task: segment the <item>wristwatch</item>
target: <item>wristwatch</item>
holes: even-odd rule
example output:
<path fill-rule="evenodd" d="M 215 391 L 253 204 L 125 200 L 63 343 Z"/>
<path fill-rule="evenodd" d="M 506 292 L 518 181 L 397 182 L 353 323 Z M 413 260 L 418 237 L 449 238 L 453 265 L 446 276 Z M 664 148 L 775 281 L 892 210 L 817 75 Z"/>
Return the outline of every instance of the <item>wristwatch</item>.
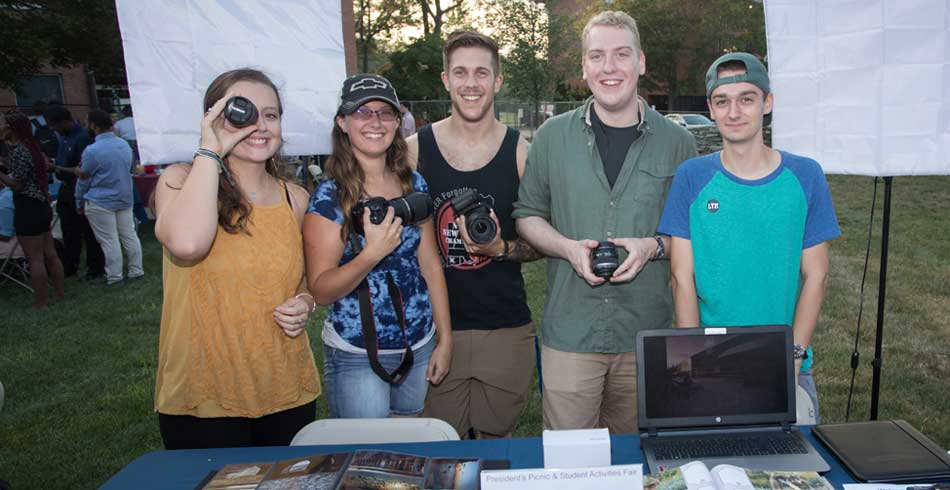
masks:
<path fill-rule="evenodd" d="M 659 236 L 653 236 L 657 243 L 657 246 L 653 260 L 658 260 L 664 258 L 666 254 L 665 246 L 661 237 Z"/>
<path fill-rule="evenodd" d="M 800 344 L 795 344 L 793 347 L 793 356 L 796 360 L 800 359 L 804 360 L 808 359 L 808 355 L 807 348 Z"/>
<path fill-rule="evenodd" d="M 509 242 L 503 239 L 503 252 L 499 254 L 492 257 L 492 260 L 497 261 L 503 261 L 507 260 L 509 253 Z"/>

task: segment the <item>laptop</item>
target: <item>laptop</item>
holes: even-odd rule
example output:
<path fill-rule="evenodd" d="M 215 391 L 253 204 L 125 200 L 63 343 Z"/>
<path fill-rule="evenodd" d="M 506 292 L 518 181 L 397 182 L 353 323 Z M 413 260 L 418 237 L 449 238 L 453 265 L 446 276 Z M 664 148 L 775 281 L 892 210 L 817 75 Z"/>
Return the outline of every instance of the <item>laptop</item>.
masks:
<path fill-rule="evenodd" d="M 777 471 L 829 471 L 830 467 L 795 425 L 796 415 L 792 329 L 784 325 L 772 326 L 646 330 L 637 335 L 638 417 L 642 448 L 650 471 L 654 473 L 698 460 L 710 467 L 726 463 L 750 469 Z"/>

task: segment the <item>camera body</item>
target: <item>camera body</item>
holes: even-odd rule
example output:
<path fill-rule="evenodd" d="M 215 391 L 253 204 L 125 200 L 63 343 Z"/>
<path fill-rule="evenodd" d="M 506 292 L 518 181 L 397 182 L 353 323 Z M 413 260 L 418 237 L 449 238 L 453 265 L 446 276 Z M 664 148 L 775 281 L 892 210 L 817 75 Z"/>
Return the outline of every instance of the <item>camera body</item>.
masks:
<path fill-rule="evenodd" d="M 407 195 L 390 200 L 380 197 L 374 197 L 358 201 L 351 211 L 355 230 L 359 233 L 364 233 L 362 224 L 364 209 L 369 209 L 371 224 L 380 224 L 386 216 L 388 208 L 393 207 L 395 217 L 401 218 L 404 225 L 414 224 L 427 218 L 433 212 L 433 204 L 428 194 L 421 192 L 414 192 Z"/>
<path fill-rule="evenodd" d="M 491 217 L 491 203 L 486 199 L 481 198 L 477 190 L 469 189 L 453 198 L 450 202 L 458 215 L 464 215 L 466 222 L 466 231 L 474 243 L 483 245 L 491 242 L 497 233 L 497 225 Z"/>
<path fill-rule="evenodd" d="M 256 123 L 259 116 L 257 109 L 253 102 L 246 98 L 241 96 L 234 96 L 227 100 L 223 112 L 225 118 L 229 121 L 231 125 L 237 128 L 247 127 Z"/>
<path fill-rule="evenodd" d="M 603 241 L 598 243 L 597 247 L 591 251 L 591 267 L 594 274 L 599 277 L 604 278 L 610 278 L 619 266 L 619 255 L 615 245 L 610 242 Z"/>

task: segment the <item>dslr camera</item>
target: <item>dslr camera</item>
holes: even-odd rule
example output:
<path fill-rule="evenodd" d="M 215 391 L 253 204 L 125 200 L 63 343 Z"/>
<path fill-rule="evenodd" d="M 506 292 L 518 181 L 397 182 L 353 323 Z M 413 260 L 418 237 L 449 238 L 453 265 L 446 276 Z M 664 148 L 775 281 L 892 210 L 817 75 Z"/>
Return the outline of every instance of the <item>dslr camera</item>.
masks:
<path fill-rule="evenodd" d="M 489 200 L 481 198 L 477 190 L 469 189 L 453 198 L 450 202 L 457 215 L 464 215 L 466 222 L 466 231 L 474 243 L 481 245 L 489 243 L 493 240 L 497 232 L 497 225 L 491 217 L 491 206 Z"/>
<path fill-rule="evenodd" d="M 401 218 L 404 225 L 414 224 L 427 218 L 433 212 L 433 205 L 431 199 L 427 193 L 419 192 L 414 192 L 407 195 L 390 200 L 380 197 L 375 197 L 358 201 L 352 210 L 351 215 L 353 219 L 354 229 L 362 235 L 364 229 L 362 224 L 364 209 L 369 209 L 371 223 L 380 224 L 386 216 L 388 208 L 393 207 L 395 216 Z"/>

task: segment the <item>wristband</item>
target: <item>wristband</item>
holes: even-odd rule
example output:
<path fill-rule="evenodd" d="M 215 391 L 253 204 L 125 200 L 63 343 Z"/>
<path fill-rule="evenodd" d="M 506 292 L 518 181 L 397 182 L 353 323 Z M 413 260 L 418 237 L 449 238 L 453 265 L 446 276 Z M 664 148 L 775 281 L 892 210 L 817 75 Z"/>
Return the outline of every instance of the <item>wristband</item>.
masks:
<path fill-rule="evenodd" d="M 300 293 L 295 296 L 295 298 L 299 298 L 303 296 L 309 296 L 313 301 L 313 305 L 311 308 L 309 313 L 312 314 L 314 313 L 317 307 L 317 304 L 315 300 L 311 294 L 307 293 Z"/>

